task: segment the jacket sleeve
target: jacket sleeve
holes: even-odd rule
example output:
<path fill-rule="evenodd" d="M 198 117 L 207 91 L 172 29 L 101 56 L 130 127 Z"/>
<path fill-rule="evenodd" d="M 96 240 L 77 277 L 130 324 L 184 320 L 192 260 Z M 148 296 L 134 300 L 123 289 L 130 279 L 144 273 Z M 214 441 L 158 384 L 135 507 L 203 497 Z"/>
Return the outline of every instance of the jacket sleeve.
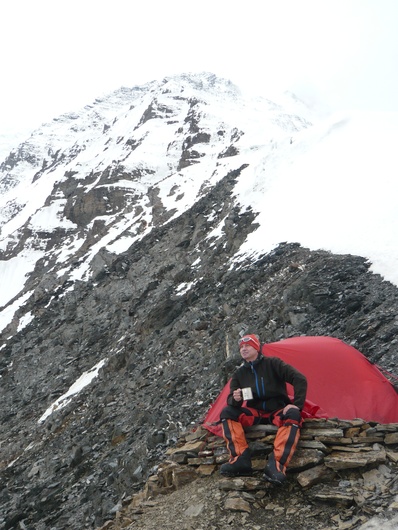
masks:
<path fill-rule="evenodd" d="M 307 390 L 307 380 L 305 376 L 295 368 L 292 366 L 279 359 L 276 359 L 277 365 L 278 365 L 277 369 L 280 375 L 285 381 L 293 386 L 294 392 L 294 397 L 293 404 L 301 410 L 303 409 L 305 402 Z"/>
<path fill-rule="evenodd" d="M 234 407 L 241 407 L 243 403 L 243 400 L 239 401 L 239 402 L 234 399 L 233 397 L 233 393 L 235 389 L 241 388 L 241 386 L 239 380 L 237 370 L 233 375 L 230 381 L 230 392 L 227 398 L 227 404 Z"/>

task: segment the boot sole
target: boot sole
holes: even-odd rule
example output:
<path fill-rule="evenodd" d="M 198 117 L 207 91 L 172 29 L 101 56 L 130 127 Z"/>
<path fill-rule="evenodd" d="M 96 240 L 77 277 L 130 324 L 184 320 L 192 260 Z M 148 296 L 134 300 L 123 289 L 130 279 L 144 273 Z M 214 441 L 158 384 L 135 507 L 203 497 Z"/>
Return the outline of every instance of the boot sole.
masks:
<path fill-rule="evenodd" d="M 247 476 L 251 476 L 253 473 L 253 471 L 239 472 L 234 473 L 232 472 L 221 472 L 220 470 L 220 474 L 223 476 L 230 477 Z"/>
<path fill-rule="evenodd" d="M 282 486 L 284 485 L 286 481 L 280 481 L 276 479 L 273 479 L 267 476 L 268 475 L 263 475 L 263 480 L 268 482 L 277 486 Z"/>

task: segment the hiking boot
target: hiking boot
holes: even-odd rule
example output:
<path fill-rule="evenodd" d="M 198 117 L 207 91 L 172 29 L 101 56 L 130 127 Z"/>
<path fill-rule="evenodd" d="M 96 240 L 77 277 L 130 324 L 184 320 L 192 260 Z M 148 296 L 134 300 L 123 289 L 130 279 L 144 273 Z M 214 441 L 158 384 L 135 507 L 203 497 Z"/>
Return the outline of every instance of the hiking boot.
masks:
<path fill-rule="evenodd" d="M 237 459 L 234 463 L 227 463 L 223 464 L 220 468 L 220 474 L 227 476 L 250 475 L 252 472 L 250 453 L 249 449 L 246 449 Z"/>
<path fill-rule="evenodd" d="M 264 470 L 263 480 L 264 479 L 269 482 L 279 486 L 283 484 L 286 480 L 286 475 L 282 472 L 277 469 L 277 467 L 274 456 L 272 453 L 268 460 L 268 462 Z"/>

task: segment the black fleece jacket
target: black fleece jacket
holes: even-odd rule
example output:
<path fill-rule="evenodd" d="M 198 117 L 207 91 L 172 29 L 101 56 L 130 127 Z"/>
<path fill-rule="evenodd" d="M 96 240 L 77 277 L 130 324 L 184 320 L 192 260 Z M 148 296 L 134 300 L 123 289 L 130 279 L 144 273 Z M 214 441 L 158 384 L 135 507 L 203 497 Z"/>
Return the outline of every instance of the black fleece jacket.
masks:
<path fill-rule="evenodd" d="M 233 391 L 239 388 L 251 387 L 253 394 L 253 400 L 247 401 L 247 406 L 253 408 L 268 412 L 272 412 L 283 408 L 288 404 L 292 403 L 288 396 L 286 388 L 286 383 L 290 383 L 294 389 L 294 397 L 293 404 L 297 406 L 300 410 L 303 408 L 306 396 L 307 386 L 307 378 L 295 368 L 276 357 L 267 357 L 260 354 L 254 362 L 244 362 L 236 371 L 232 377 L 230 384 L 230 393 L 227 399 L 228 405 L 238 407 L 242 406 L 243 401 L 236 402 L 233 397 Z"/>

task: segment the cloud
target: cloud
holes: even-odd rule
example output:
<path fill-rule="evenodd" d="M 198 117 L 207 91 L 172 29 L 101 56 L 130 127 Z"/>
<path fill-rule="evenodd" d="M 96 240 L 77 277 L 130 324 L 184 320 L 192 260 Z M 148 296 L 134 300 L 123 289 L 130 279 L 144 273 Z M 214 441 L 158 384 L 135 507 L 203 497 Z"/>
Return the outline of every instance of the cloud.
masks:
<path fill-rule="evenodd" d="M 393 0 L 324 0 L 265 2 L 261 0 L 252 0 L 245 4 L 236 0 L 207 0 L 194 4 L 178 0 L 113 1 L 89 0 L 83 1 L 18 0 L 0 5 L 0 16 L 4 22 L 0 39 L 1 49 L 8 52 L 0 57 L 1 70 L 6 81 L 0 88 L 0 127 L 33 122 L 37 125 L 63 112 L 76 109 L 121 86 L 132 86 L 182 72 L 212 71 L 253 92 L 269 92 L 289 89 L 298 91 L 303 98 L 327 101 L 333 108 L 357 106 L 397 110 L 396 94 L 398 89 L 396 23 L 398 19 L 398 4 Z"/>

